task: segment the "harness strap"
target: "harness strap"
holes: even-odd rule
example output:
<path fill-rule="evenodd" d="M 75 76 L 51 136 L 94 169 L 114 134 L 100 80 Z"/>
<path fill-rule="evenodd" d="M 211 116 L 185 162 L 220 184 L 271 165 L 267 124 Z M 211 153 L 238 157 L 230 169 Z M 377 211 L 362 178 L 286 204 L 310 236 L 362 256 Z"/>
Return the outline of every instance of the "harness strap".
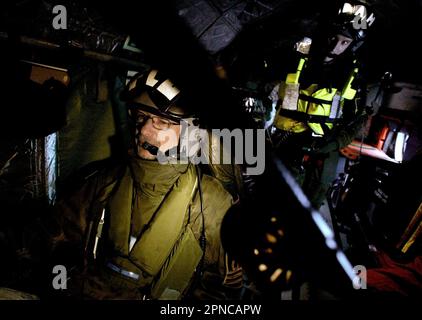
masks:
<path fill-rule="evenodd" d="M 326 100 L 317 98 L 303 94 L 299 94 L 299 99 L 309 102 L 319 104 L 330 104 L 331 106 L 332 101 L 330 100 Z"/>
<path fill-rule="evenodd" d="M 280 109 L 280 110 L 279 114 L 297 121 L 311 123 L 317 123 L 321 124 L 324 123 L 334 123 L 339 121 L 339 119 L 333 118 L 329 118 L 328 116 L 314 115 L 309 114 L 302 112 L 294 110 Z"/>

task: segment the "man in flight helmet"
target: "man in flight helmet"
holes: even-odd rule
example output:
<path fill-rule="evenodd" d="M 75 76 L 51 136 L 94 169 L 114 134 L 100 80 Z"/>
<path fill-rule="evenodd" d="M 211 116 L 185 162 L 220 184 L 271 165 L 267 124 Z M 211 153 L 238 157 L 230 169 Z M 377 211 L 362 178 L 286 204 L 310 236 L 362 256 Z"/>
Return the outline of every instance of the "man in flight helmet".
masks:
<path fill-rule="evenodd" d="M 315 207 L 319 207 L 323 203 L 328 186 L 334 178 L 339 149 L 348 145 L 366 123 L 367 117 L 363 106 L 358 103 L 364 101 L 361 97 L 364 93 L 357 56 L 357 52 L 364 42 L 367 32 L 376 19 L 363 2 L 348 2 L 341 5 L 336 15 L 323 25 L 313 39 L 306 38 L 296 44 L 296 49 L 299 53 L 299 62 L 295 70 L 287 75 L 285 81 L 275 88 L 272 95 L 277 102 L 277 110 L 273 125 L 274 125 L 273 143 L 278 154 L 294 174 Z"/>
<path fill-rule="evenodd" d="M 82 183 L 62 197 L 56 208 L 59 228 L 52 242 L 54 248 L 81 248 L 82 258 L 79 264 L 70 265 L 62 261 L 57 261 L 71 269 L 76 270 L 72 285 L 83 298 L 96 299 L 228 299 L 239 293 L 242 285 L 242 270 L 234 265 L 222 248 L 220 238 L 220 225 L 225 214 L 232 205 L 234 199 L 218 179 L 201 171 L 198 165 L 188 162 L 159 162 L 158 157 L 178 148 L 183 121 L 193 122 L 193 113 L 189 108 L 183 93 L 169 78 L 159 71 L 153 69 L 132 79 L 120 97 L 127 103 L 133 124 L 133 147 L 124 163 L 97 170 L 84 178 Z"/>
<path fill-rule="evenodd" d="M 134 144 L 136 155 L 141 158 L 151 160 L 156 159 L 159 152 L 165 152 L 177 147 L 179 142 L 181 125 L 183 121 L 194 120 L 194 113 L 188 108 L 189 104 L 183 101 L 183 96 L 178 88 L 172 83 L 170 79 L 166 78 L 156 70 L 152 70 L 149 72 L 136 77 L 130 82 L 127 89 L 122 93 L 121 98 L 126 101 L 129 109 L 129 114 L 133 122 L 135 131 L 134 140 Z M 165 132 L 168 139 L 165 142 L 160 132 Z"/>
<path fill-rule="evenodd" d="M 375 17 L 373 13 L 368 12 L 367 5 L 362 2 L 354 2 L 354 4 L 347 2 L 342 5 L 334 19 L 331 19 L 322 32 L 323 39 L 320 46 L 315 50 L 323 53 L 323 62 L 326 64 L 332 63 L 341 56 L 347 56 L 347 59 L 351 59 L 356 58 L 356 54 L 358 50 L 363 44 L 367 36 L 368 30 L 375 21 Z M 325 41 L 327 45 L 323 45 Z"/>

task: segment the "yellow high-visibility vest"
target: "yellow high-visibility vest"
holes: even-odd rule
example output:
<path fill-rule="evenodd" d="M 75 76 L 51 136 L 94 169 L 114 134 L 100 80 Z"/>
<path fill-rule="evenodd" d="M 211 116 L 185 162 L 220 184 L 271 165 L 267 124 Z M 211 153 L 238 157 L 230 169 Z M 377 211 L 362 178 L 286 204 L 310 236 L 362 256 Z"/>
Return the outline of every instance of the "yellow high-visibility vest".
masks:
<path fill-rule="evenodd" d="M 349 76 L 341 92 L 336 88 L 318 88 L 318 84 L 313 84 L 306 88 L 300 89 L 299 80 L 304 65 L 306 66 L 307 58 L 301 58 L 296 72 L 287 75 L 286 81 L 280 85 L 279 94 L 279 108 L 275 117 L 274 124 L 278 129 L 298 133 L 311 129 L 315 134 L 324 135 L 324 131 L 333 127 L 333 123 L 342 116 L 342 108 L 345 100 L 353 100 L 357 92 L 351 86 L 351 85 L 358 71 L 355 60 L 355 66 Z M 289 103 L 285 103 L 287 98 Z"/>

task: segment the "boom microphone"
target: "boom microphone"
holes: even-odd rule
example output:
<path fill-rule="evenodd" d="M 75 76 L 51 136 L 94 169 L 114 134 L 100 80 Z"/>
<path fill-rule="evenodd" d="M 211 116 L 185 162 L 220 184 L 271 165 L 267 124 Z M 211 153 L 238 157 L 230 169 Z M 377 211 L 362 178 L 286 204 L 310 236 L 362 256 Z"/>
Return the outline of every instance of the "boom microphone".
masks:
<path fill-rule="evenodd" d="M 153 155 L 156 156 L 158 152 L 159 148 L 147 142 L 145 142 L 142 144 L 142 148 L 143 148 L 148 151 Z"/>

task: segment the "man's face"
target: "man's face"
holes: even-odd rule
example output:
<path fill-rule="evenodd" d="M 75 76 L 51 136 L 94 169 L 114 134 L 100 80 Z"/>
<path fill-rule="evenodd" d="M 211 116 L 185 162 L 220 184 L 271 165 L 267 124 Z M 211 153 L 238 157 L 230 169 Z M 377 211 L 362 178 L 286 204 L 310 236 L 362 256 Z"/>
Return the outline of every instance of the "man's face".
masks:
<path fill-rule="evenodd" d="M 143 159 L 154 160 L 158 157 L 152 154 L 147 150 L 141 146 L 146 142 L 158 148 L 163 153 L 172 148 L 178 146 L 180 134 L 180 124 L 144 111 L 138 110 L 132 110 L 131 115 L 136 122 L 135 138 L 137 155 Z"/>
<path fill-rule="evenodd" d="M 324 63 L 329 63 L 333 61 L 337 56 L 339 56 L 345 52 L 349 47 L 353 41 L 354 40 L 341 34 L 337 34 L 329 39 L 328 44 L 328 52 L 324 59 Z"/>

